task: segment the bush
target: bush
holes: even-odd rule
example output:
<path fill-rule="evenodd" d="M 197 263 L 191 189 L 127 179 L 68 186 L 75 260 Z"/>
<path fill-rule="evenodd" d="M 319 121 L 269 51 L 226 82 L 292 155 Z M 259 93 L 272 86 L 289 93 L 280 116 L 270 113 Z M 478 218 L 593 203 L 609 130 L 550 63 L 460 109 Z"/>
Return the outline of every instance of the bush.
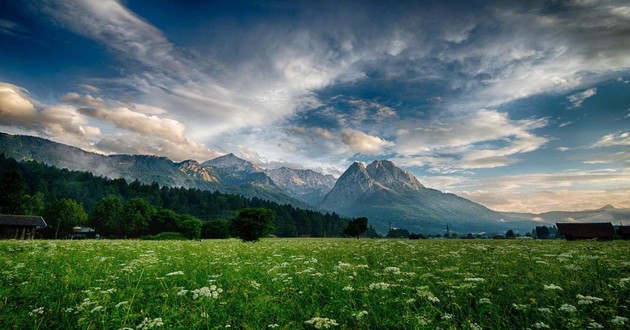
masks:
<path fill-rule="evenodd" d="M 142 239 L 145 240 L 190 240 L 184 234 L 177 232 L 163 232 L 158 234 L 150 236 L 143 236 Z"/>

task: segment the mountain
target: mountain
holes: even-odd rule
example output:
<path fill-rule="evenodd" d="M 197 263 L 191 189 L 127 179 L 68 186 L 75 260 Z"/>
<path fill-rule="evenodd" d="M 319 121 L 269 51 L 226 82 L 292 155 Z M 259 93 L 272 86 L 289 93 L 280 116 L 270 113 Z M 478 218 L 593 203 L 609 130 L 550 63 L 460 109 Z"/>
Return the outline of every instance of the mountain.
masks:
<path fill-rule="evenodd" d="M 291 196 L 310 204 L 315 205 L 319 204 L 324 196 L 332 189 L 335 184 L 336 180 L 332 175 L 326 175 L 310 170 L 301 170 L 282 167 L 282 168 L 265 170 L 265 172 L 273 181 L 277 186 Z"/>
<path fill-rule="evenodd" d="M 526 219 L 532 219 L 538 222 L 542 225 L 553 225 L 559 222 L 574 222 L 578 223 L 595 222 L 610 222 L 614 225 L 621 223 L 627 224 L 630 223 L 630 208 L 620 209 L 609 204 L 601 208 L 592 210 L 574 211 L 553 211 L 536 214 L 532 213 L 514 213 L 504 212 L 504 215 Z"/>
<path fill-rule="evenodd" d="M 162 186 L 191 188 L 237 194 L 249 197 L 256 197 L 283 204 L 291 204 L 297 207 L 310 208 L 313 207 L 284 193 L 262 170 L 250 163 L 231 154 L 214 159 L 200 164 L 194 160 L 188 160 L 176 163 L 164 157 L 141 155 L 104 155 L 88 152 L 77 148 L 35 137 L 0 133 L 0 153 L 19 161 L 28 160 L 33 160 L 57 167 L 71 170 L 86 171 L 101 176 L 111 178 L 123 178 L 130 182 L 135 180 L 150 184 L 154 182 Z"/>
<path fill-rule="evenodd" d="M 320 206 L 325 209 L 335 211 L 343 215 L 354 216 L 367 216 L 372 224 L 381 232 L 386 231 L 389 226 L 406 228 L 411 231 L 427 233 L 443 231 L 447 224 L 453 230 L 461 233 L 485 231 L 504 231 L 511 228 L 528 232 L 532 227 L 532 221 L 507 216 L 489 209 L 484 206 L 450 193 L 444 193 L 437 190 L 424 187 L 411 173 L 398 167 L 388 160 L 374 161 L 366 167 L 360 163 L 353 163 L 339 179 L 333 188 L 324 198 Z"/>

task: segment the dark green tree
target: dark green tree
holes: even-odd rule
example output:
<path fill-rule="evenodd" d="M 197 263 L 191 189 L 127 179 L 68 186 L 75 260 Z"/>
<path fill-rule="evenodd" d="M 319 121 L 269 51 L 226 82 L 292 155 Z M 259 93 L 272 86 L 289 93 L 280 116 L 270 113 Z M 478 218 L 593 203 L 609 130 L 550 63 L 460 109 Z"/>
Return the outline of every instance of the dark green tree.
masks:
<path fill-rule="evenodd" d="M 200 220 L 190 215 L 186 214 L 184 215 L 180 215 L 177 221 L 177 231 L 184 235 L 188 238 L 193 239 L 199 239 L 201 235 L 202 223 Z"/>
<path fill-rule="evenodd" d="M 235 236 L 240 238 L 244 241 L 257 241 L 262 237 L 272 232 L 273 228 L 274 213 L 270 209 L 262 208 L 246 208 L 239 211 L 239 215 L 231 220 L 230 225 L 232 231 Z"/>
<path fill-rule="evenodd" d="M 142 198 L 132 198 L 125 203 L 123 207 L 122 213 L 125 223 L 125 235 L 133 237 L 139 237 L 148 231 L 151 218 L 155 211 L 155 209 L 150 205 L 148 201 Z"/>
<path fill-rule="evenodd" d="M 344 235 L 355 237 L 359 240 L 359 236 L 368 230 L 368 218 L 364 217 L 361 217 L 351 220 L 343 231 Z"/>
<path fill-rule="evenodd" d="M 127 225 L 123 217 L 123 204 L 121 198 L 116 195 L 110 195 L 100 200 L 96 205 L 90 216 L 90 222 L 97 232 L 98 232 L 105 236 L 125 236 L 127 233 Z"/>
<path fill-rule="evenodd" d="M 31 215 L 40 216 L 44 214 L 46 206 L 43 192 L 38 192 L 31 196 L 26 195 L 26 201 L 24 207 L 24 214 Z"/>
<path fill-rule="evenodd" d="M 164 232 L 174 232 L 178 231 L 178 225 L 179 215 L 174 211 L 169 209 L 161 208 L 156 211 L 153 215 L 150 223 L 149 230 L 150 234 L 155 235 Z"/>
<path fill-rule="evenodd" d="M 514 238 L 516 237 L 515 232 L 511 229 L 507 231 L 505 235 L 507 239 L 508 238 Z"/>
<path fill-rule="evenodd" d="M 393 228 L 388 231 L 387 238 L 406 238 L 408 237 L 410 233 L 407 229 L 401 228 Z"/>
<path fill-rule="evenodd" d="M 216 220 L 210 221 L 203 222 L 201 232 L 201 238 L 210 239 L 220 239 L 229 237 L 229 222 L 225 220 Z"/>
<path fill-rule="evenodd" d="M 381 236 L 372 225 L 369 225 L 367 230 L 366 232 L 366 236 L 370 238 L 374 238 L 381 237 Z"/>
<path fill-rule="evenodd" d="M 13 214 L 23 214 L 26 200 L 25 194 L 27 187 L 26 183 L 20 171 L 11 168 L 5 171 L 0 179 L 0 213 Z"/>
<path fill-rule="evenodd" d="M 71 199 L 61 199 L 50 203 L 46 206 L 45 217 L 49 224 L 52 223 L 55 230 L 54 238 L 64 237 L 72 232 L 72 228 L 78 225 L 82 225 L 86 223 L 88 217 L 82 205 Z"/>

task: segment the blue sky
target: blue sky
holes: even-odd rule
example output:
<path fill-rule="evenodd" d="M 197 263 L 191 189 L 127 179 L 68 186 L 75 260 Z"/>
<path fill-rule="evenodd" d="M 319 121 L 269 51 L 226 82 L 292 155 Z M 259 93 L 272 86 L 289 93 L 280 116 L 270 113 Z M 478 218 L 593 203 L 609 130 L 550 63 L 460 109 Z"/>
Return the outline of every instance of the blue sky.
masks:
<path fill-rule="evenodd" d="M 194 159 L 202 161 L 231 152 L 265 167 L 307 168 L 338 175 L 353 162 L 388 158 L 415 174 L 426 186 L 452 192 L 498 210 L 529 211 L 593 209 L 610 203 L 618 207 L 630 207 L 630 8 L 626 1 L 394 1 L 116 1 L 112 0 L 20 1 L 2 0 L 0 10 L 0 131 L 34 135 L 101 153 L 139 153 L 165 156 L 175 160 Z"/>

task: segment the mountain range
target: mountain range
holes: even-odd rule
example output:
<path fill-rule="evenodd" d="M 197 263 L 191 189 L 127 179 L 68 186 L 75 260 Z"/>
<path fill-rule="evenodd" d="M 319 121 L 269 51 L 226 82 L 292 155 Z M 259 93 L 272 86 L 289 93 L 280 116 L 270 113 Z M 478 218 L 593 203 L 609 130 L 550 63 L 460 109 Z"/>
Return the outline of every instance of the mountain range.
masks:
<path fill-rule="evenodd" d="M 101 155 L 36 137 L 0 133 L 0 153 L 17 160 L 33 160 L 61 168 L 83 171 L 110 178 L 123 178 L 129 181 L 137 180 L 144 183 L 156 183 L 162 186 L 174 186 L 224 192 L 265 199 L 282 204 L 290 204 L 297 207 L 333 211 L 345 216 L 367 216 L 379 232 L 386 232 L 389 227 L 405 228 L 413 232 L 434 233 L 443 231 L 447 225 L 453 230 L 461 233 L 470 232 L 492 232 L 513 229 L 525 233 L 537 225 L 551 225 L 556 222 L 580 222 L 609 221 L 616 223 L 630 221 L 630 209 L 617 209 L 609 205 L 601 209 L 570 212 L 548 212 L 540 214 L 503 212 L 494 211 L 484 206 L 450 193 L 445 193 L 424 186 L 409 172 L 386 160 L 375 161 L 366 166 L 361 163 L 353 163 L 338 179 L 310 170 L 285 168 L 264 169 L 233 154 L 229 154 L 200 163 L 194 160 L 174 162 L 164 157 L 140 155 Z"/>

